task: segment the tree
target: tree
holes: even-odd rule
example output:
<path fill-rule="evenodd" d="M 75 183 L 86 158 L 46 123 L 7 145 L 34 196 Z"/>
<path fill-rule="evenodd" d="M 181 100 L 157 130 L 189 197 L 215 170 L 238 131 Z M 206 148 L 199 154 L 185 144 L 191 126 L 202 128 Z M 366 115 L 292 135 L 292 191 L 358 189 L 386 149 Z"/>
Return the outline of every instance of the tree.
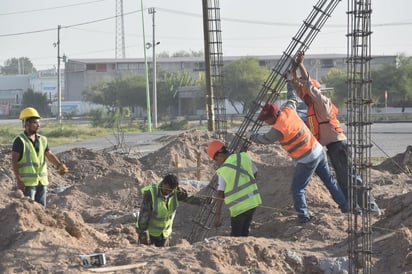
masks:
<path fill-rule="evenodd" d="M 19 58 L 13 58 L 9 59 L 4 62 L 4 66 L 0 66 L 1 72 L 1 74 L 7 75 L 24 74 L 29 74 L 35 72 L 36 72 L 36 70 L 33 65 L 30 59 L 26 57 L 21 57 Z"/>
<path fill-rule="evenodd" d="M 104 105 L 109 112 L 114 113 L 118 111 L 123 112 L 123 108 L 128 107 L 140 106 L 144 108 L 146 107 L 146 84 L 144 75 L 131 74 L 119 78 L 109 82 L 103 82 L 89 90 L 83 92 L 83 98 L 87 101 L 99 104 Z"/>
<path fill-rule="evenodd" d="M 332 96 L 331 96 L 333 101 L 335 105 L 342 107 L 345 103 L 347 99 L 347 74 L 345 70 L 341 70 L 333 68 L 328 71 L 328 73 L 323 77 L 322 78 L 322 82 L 326 84 L 327 88 L 328 87 L 334 88 L 334 92 Z"/>
<path fill-rule="evenodd" d="M 177 98 L 175 95 L 178 87 L 191 86 L 198 86 L 204 84 L 203 73 L 199 73 L 197 79 L 193 79 L 189 71 L 179 71 L 171 73 L 165 71 L 160 69 L 159 72 L 157 84 L 157 92 L 158 112 L 164 115 L 173 115 L 177 113 L 177 107 L 178 103 Z"/>
<path fill-rule="evenodd" d="M 47 94 L 45 93 L 35 92 L 31 89 L 28 89 L 27 91 L 23 93 L 22 103 L 22 108 L 28 107 L 32 107 L 36 109 L 42 117 L 51 115 L 50 114 L 50 110 L 48 106 L 48 101 Z"/>
<path fill-rule="evenodd" d="M 235 108 L 239 114 L 241 110 L 236 109 L 236 102 L 242 103 L 243 108 L 243 113 L 246 113 L 249 107 L 249 103 L 253 101 L 257 96 L 261 88 L 262 83 L 266 80 L 270 72 L 266 67 L 260 66 L 258 61 L 256 58 L 246 57 L 232 62 L 225 67 L 223 72 L 224 78 L 224 93 L 227 97 L 229 101 Z"/>

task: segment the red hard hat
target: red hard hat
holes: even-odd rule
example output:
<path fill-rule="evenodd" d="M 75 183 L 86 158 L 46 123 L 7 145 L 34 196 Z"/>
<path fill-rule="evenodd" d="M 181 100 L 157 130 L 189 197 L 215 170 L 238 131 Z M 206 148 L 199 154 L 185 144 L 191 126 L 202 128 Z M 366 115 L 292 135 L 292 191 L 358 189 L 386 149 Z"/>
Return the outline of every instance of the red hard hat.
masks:
<path fill-rule="evenodd" d="M 263 107 L 258 117 L 259 122 L 260 121 L 264 121 L 270 118 L 275 118 L 275 117 L 279 111 L 278 105 L 275 103 L 266 103 Z"/>
<path fill-rule="evenodd" d="M 224 143 L 218 140 L 213 140 L 215 141 L 211 141 L 208 145 L 207 151 L 209 156 L 213 161 L 216 153 L 217 152 L 222 148 L 225 146 Z"/>

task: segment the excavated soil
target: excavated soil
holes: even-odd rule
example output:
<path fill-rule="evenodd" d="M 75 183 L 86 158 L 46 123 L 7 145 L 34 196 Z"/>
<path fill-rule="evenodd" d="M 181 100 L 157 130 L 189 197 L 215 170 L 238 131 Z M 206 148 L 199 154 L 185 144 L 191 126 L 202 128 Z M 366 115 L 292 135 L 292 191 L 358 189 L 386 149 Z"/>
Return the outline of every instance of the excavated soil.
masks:
<path fill-rule="evenodd" d="M 276 145 L 265 146 L 251 145 L 249 153 L 259 170 L 257 180 L 264 204 L 256 211 L 249 238 L 229 238 L 230 229 L 229 216 L 225 209 L 223 227 L 210 230 L 207 238 L 190 244 L 188 236 L 193 228 L 192 220 L 200 210 L 199 206 L 181 203 L 176 216 L 171 248 L 163 248 L 138 245 L 134 225 L 141 197 L 140 188 L 159 179 L 168 172 L 177 173 L 182 185 L 190 194 L 202 196 L 204 192 L 193 180 L 210 181 L 214 174 L 215 166 L 207 157 L 206 146 L 212 135 L 204 131 L 189 131 L 170 139 L 161 149 L 140 158 L 113 153 L 92 151 L 86 148 L 77 148 L 57 154 L 70 168 L 70 173 L 62 177 L 49 165 L 50 189 L 47 209 L 23 197 L 21 192 L 16 190 L 11 169 L 11 146 L 0 146 L 0 222 L 0 273 L 89 273 L 93 272 L 122 273 L 343 273 L 348 263 L 348 216 L 341 213 L 317 177 L 313 178 L 307 190 L 307 199 L 310 210 L 314 213 L 314 220 L 304 225 L 296 224 L 290 191 L 292 163 L 280 147 Z M 408 173 L 412 166 L 410 155 L 412 150 L 409 146 L 405 152 L 385 161 L 371 169 L 372 192 L 383 213 L 380 217 L 372 217 L 372 238 L 373 244 L 372 273 L 412 273 L 412 191 L 412 180 Z M 80 254 L 104 253 L 108 264 L 99 268 L 88 268 L 81 265 Z M 197 164 L 200 164 L 200 172 L 196 173 Z M 109 269 L 116 266 L 117 270 Z"/>

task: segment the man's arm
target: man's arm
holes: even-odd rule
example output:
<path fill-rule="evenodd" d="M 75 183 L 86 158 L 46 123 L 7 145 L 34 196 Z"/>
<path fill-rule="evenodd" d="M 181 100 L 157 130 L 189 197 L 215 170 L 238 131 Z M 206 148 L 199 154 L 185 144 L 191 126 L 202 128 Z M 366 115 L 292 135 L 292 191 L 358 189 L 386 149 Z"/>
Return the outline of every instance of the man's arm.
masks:
<path fill-rule="evenodd" d="M 220 227 L 222 224 L 221 217 L 221 213 L 223 201 L 225 196 L 224 195 L 224 191 L 221 191 L 221 190 L 217 192 L 216 202 L 216 206 L 214 220 L 214 224 L 216 227 Z"/>
<path fill-rule="evenodd" d="M 24 189 L 24 183 L 19 173 L 18 166 L 18 161 L 20 158 L 20 153 L 13 151 L 12 152 L 12 169 L 16 179 L 17 184 L 17 188 L 23 191 Z"/>
<path fill-rule="evenodd" d="M 137 220 L 138 226 L 138 234 L 146 232 L 148 228 L 152 210 L 152 199 L 150 191 L 147 191 L 143 193 L 143 200 L 140 209 L 138 221 Z"/>

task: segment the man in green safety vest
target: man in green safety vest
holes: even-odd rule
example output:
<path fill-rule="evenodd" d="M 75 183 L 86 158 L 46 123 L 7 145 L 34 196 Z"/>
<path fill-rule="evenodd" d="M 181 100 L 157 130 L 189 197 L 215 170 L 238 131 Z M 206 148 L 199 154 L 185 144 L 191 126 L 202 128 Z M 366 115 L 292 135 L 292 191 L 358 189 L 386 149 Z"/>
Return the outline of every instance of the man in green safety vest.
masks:
<path fill-rule="evenodd" d="M 142 189 L 143 199 L 140 210 L 138 220 L 136 223 L 136 230 L 139 236 L 139 244 L 151 245 L 153 244 L 157 247 L 167 247 L 170 243 L 170 237 L 172 233 L 172 228 L 176 210 L 179 205 L 179 201 L 183 201 L 192 204 L 200 204 L 201 200 L 199 198 L 192 196 L 189 197 L 186 191 L 179 186 L 178 178 L 174 174 L 169 174 L 164 177 L 162 181 L 146 186 Z"/>
<path fill-rule="evenodd" d="M 255 178 L 257 170 L 246 152 L 236 153 L 230 153 L 222 141 L 215 140 L 208 143 L 208 154 L 211 159 L 215 161 L 219 166 L 215 173 L 218 175 L 218 184 L 216 206 L 214 225 L 217 227 L 221 226 L 221 211 L 223 200 L 228 207 L 231 218 L 231 236 L 238 237 L 249 235 L 249 228 L 252 221 L 253 215 L 257 207 L 262 204 L 261 197 L 259 193 Z"/>

